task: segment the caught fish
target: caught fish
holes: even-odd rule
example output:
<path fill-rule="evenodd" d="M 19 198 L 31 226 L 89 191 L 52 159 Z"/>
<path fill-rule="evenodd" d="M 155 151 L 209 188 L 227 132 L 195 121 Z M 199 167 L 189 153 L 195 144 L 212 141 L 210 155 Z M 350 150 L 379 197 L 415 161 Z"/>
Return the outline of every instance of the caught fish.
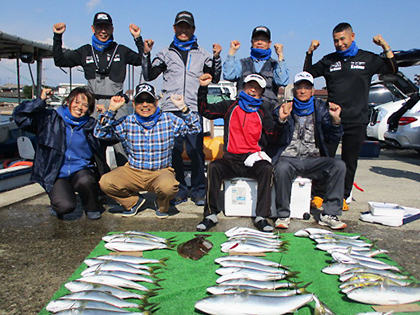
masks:
<path fill-rule="evenodd" d="M 146 244 L 135 243 L 119 242 L 110 242 L 105 244 L 105 248 L 114 251 L 128 252 L 131 251 L 145 251 L 157 249 L 169 249 L 171 248 L 167 245 L 162 243 Z"/>
<path fill-rule="evenodd" d="M 144 286 L 133 281 L 122 278 L 117 276 L 111 275 L 94 275 L 92 276 L 85 276 L 81 278 L 77 279 L 77 281 L 85 282 L 89 283 L 98 284 L 103 284 L 111 286 L 115 286 L 119 287 L 135 289 L 147 292 L 151 290 Z"/>
<path fill-rule="evenodd" d="M 83 277 L 86 277 L 98 275 L 107 275 L 119 277 L 128 280 L 139 282 L 144 282 L 151 283 L 157 285 L 158 285 L 159 280 L 160 281 L 164 279 L 153 279 L 140 275 L 127 272 L 119 271 L 106 271 L 98 270 L 100 271 L 96 271 L 84 274 Z"/>
<path fill-rule="evenodd" d="M 132 298 L 134 299 L 138 299 L 142 300 L 147 299 L 148 296 L 151 296 L 151 294 L 145 295 L 141 295 L 118 287 L 106 285 L 83 282 L 75 280 L 67 283 L 64 286 L 71 292 L 91 291 L 95 291 L 109 293 L 113 295 L 122 299 Z"/>
<path fill-rule="evenodd" d="M 89 309 L 83 308 L 81 309 L 76 309 L 66 310 L 55 313 L 55 315 L 150 315 L 152 314 L 148 311 L 140 312 L 134 312 L 122 311 L 118 312 L 114 311 L 99 310 L 95 309 Z"/>
<path fill-rule="evenodd" d="M 341 274 L 340 279 L 342 282 L 347 280 L 352 277 L 361 273 L 377 274 L 384 277 L 394 279 L 406 279 L 410 278 L 408 276 L 393 272 L 394 271 L 382 270 L 374 269 L 362 266 L 361 266 L 349 270 Z"/>
<path fill-rule="evenodd" d="M 246 279 L 234 279 L 232 280 L 228 280 L 218 284 L 221 286 L 249 286 L 261 289 L 267 289 L 274 290 L 282 288 L 282 289 L 287 288 L 296 288 L 298 284 L 290 282 L 268 281 L 258 281 Z"/>
<path fill-rule="evenodd" d="M 108 303 L 96 301 L 87 301 L 67 300 L 52 300 L 46 307 L 47 311 L 55 313 L 60 311 L 73 309 L 84 308 L 89 308 L 98 310 L 109 311 L 119 312 L 120 311 L 126 311 L 121 308 L 114 306 Z"/>
<path fill-rule="evenodd" d="M 168 239 L 154 235 L 149 233 L 137 231 L 127 231 L 123 233 L 113 234 L 111 234 L 107 235 L 101 239 L 107 242 L 111 241 L 114 238 L 128 236 L 136 237 L 140 237 L 162 243 L 172 242 L 173 238 L 168 238 Z"/>
<path fill-rule="evenodd" d="M 88 267 L 91 267 L 95 265 L 101 265 L 107 263 L 122 263 L 127 265 L 133 268 L 149 271 L 151 273 L 152 273 L 156 270 L 162 268 L 159 266 L 149 266 L 145 264 L 139 264 L 129 263 L 121 261 L 111 260 L 104 260 L 92 258 L 88 259 L 85 259 L 84 262 Z"/>
<path fill-rule="evenodd" d="M 382 276 L 378 274 L 366 273 L 358 273 L 360 274 L 355 274 L 353 277 L 349 278 L 340 285 L 340 288 L 344 288 L 346 285 L 350 285 L 356 283 L 366 281 L 380 281 L 382 282 L 387 280 L 388 281 L 393 284 L 401 286 L 405 286 L 409 285 L 414 282 L 410 281 L 402 280 L 398 279 L 394 279 Z"/>
<path fill-rule="evenodd" d="M 345 272 L 349 270 L 354 268 L 363 267 L 362 265 L 358 264 L 347 264 L 337 263 L 333 263 L 322 269 L 322 272 L 328 274 L 336 275 L 340 275 Z"/>
<path fill-rule="evenodd" d="M 271 249 L 279 249 L 285 245 L 287 243 L 283 242 L 279 243 L 281 244 L 270 244 L 262 241 L 250 239 L 248 238 L 235 238 L 230 240 L 229 240 L 221 244 L 222 247 L 227 247 L 232 246 L 238 243 L 260 247 Z"/>
<path fill-rule="evenodd" d="M 277 315 L 292 312 L 297 309 L 313 300 L 313 295 L 309 294 L 297 295 L 285 297 L 270 297 L 251 295 L 243 293 L 238 294 L 222 295 L 213 295 L 200 300 L 195 303 L 195 308 L 208 314 L 221 315 L 239 315 L 248 314 L 271 315 Z"/>
<path fill-rule="evenodd" d="M 250 270 L 243 270 L 245 271 L 240 271 L 224 275 L 220 277 L 216 280 L 216 283 L 222 283 L 228 280 L 241 279 L 245 279 L 259 281 L 270 281 L 281 280 L 287 278 L 288 276 L 284 274 L 274 274 L 264 273 L 256 271 Z"/>
<path fill-rule="evenodd" d="M 255 253 L 274 252 L 280 252 L 280 250 L 276 248 L 269 248 L 258 246 L 253 245 L 239 242 L 234 242 L 236 243 L 222 244 L 221 247 L 222 252 L 226 252 L 247 253 Z"/>
<path fill-rule="evenodd" d="M 279 237 L 275 234 L 271 232 L 264 232 L 257 230 L 249 228 L 243 227 L 234 227 L 225 232 L 226 237 L 231 237 L 239 235 L 253 235 L 270 238 L 277 238 Z"/>
<path fill-rule="evenodd" d="M 335 261 L 345 264 L 359 264 L 373 269 L 386 270 L 391 270 L 400 271 L 399 267 L 393 266 L 392 266 L 381 261 L 373 261 L 373 257 L 369 262 L 366 257 L 365 260 L 360 259 L 356 259 L 352 257 L 343 254 L 337 253 L 333 253 L 332 255 Z"/>
<path fill-rule="evenodd" d="M 354 289 L 347 294 L 347 297 L 355 301 L 362 303 L 376 305 L 396 305 L 412 303 L 420 301 L 420 287 L 402 287 L 400 286 L 382 285 L 380 286 L 368 286 Z"/>
<path fill-rule="evenodd" d="M 324 303 L 314 294 L 315 308 L 315 310 L 314 315 L 335 315 L 335 313 Z"/>
<path fill-rule="evenodd" d="M 354 236 L 331 233 L 328 233 L 330 234 L 311 234 L 310 233 L 309 238 L 316 240 L 314 239 L 327 239 L 340 240 L 345 239 L 343 240 L 349 239 L 356 240 L 360 238 L 360 235 L 352 235 Z"/>
<path fill-rule="evenodd" d="M 96 291 L 84 291 L 80 292 L 68 294 L 60 298 L 59 300 L 85 300 L 105 302 L 114 306 L 124 308 L 122 307 L 131 308 L 138 308 L 139 306 L 138 304 L 125 301 L 124 300 L 109 293 L 102 292 Z"/>
<path fill-rule="evenodd" d="M 132 264 L 160 264 L 164 266 L 166 266 L 166 262 L 169 258 L 168 257 L 160 259 L 153 259 L 149 258 L 141 257 L 126 255 L 104 255 L 93 258 L 93 259 L 104 260 L 119 261 Z"/>
<path fill-rule="evenodd" d="M 350 248 L 353 250 L 360 252 L 365 251 L 371 251 L 371 248 L 369 247 L 352 246 L 352 245 L 341 243 L 325 243 L 321 244 L 317 244 L 316 247 L 318 249 L 325 251 L 336 249 L 344 249 L 348 250 Z"/>
<path fill-rule="evenodd" d="M 208 292 L 214 295 L 225 294 L 236 294 L 244 292 L 251 295 L 270 296 L 290 296 L 298 294 L 304 294 L 308 293 L 305 288 L 310 284 L 308 284 L 304 287 L 291 290 L 278 290 L 262 289 L 258 289 L 253 287 L 245 286 L 214 286 L 206 288 Z"/>
<path fill-rule="evenodd" d="M 275 262 L 259 257 L 243 255 L 228 255 L 226 256 L 222 256 L 215 259 L 215 262 L 222 265 L 223 262 L 228 261 L 248 262 L 278 268 L 288 269 L 289 268 L 279 263 Z"/>
<path fill-rule="evenodd" d="M 196 233 L 195 238 L 181 244 L 177 247 L 177 251 L 180 256 L 186 258 L 197 260 L 201 258 L 205 255 L 209 253 L 209 251 L 213 248 L 213 244 L 209 240 L 205 239 L 211 235 L 197 234 Z"/>
<path fill-rule="evenodd" d="M 135 268 L 134 266 L 123 262 L 105 261 L 103 263 L 94 265 L 88 268 L 81 273 L 82 277 L 86 274 L 93 273 L 101 271 L 120 271 L 143 275 L 153 277 L 156 275 L 152 272 L 142 269 Z"/>
<path fill-rule="evenodd" d="M 290 271 L 279 268 L 272 267 L 263 265 L 256 263 L 249 262 L 231 261 L 224 261 L 220 263 L 221 266 L 226 268 L 230 267 L 237 268 L 244 268 L 254 270 L 258 270 L 262 272 L 273 273 L 288 274 L 292 273 Z"/>
<path fill-rule="evenodd" d="M 331 254 L 334 252 L 338 252 L 340 253 L 353 255 L 360 256 L 373 257 L 377 255 L 384 254 L 388 253 L 388 251 L 383 249 L 366 251 L 358 251 L 354 250 L 354 248 L 349 247 L 347 248 L 334 248 L 326 251 L 330 254 Z"/>
<path fill-rule="evenodd" d="M 303 237 L 309 237 L 309 235 L 316 234 L 334 234 L 334 232 L 325 229 L 317 228 L 304 228 L 294 233 L 294 236 Z"/>

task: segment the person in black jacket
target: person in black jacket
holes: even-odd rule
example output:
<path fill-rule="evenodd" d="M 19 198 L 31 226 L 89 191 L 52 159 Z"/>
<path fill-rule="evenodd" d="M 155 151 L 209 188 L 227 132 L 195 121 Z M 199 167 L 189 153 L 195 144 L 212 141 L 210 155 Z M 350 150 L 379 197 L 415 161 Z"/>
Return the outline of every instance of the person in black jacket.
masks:
<path fill-rule="evenodd" d="M 109 171 L 103 155 L 100 141 L 92 135 L 97 121 L 89 115 L 94 111 L 95 100 L 93 95 L 87 87 L 79 87 L 72 90 L 60 108 L 54 109 L 47 109 L 46 98 L 51 89 L 43 89 L 40 97 L 31 101 L 25 101 L 15 108 L 13 117 L 17 125 L 24 130 L 34 133 L 37 137 L 37 145 L 31 177 L 31 180 L 40 184 L 48 194 L 54 214 L 61 220 L 65 214 L 73 212 L 77 205 L 75 192 L 78 192 L 88 218 L 92 220 L 100 219 L 101 215 L 97 208 L 99 175 Z"/>
<path fill-rule="evenodd" d="M 342 110 L 341 115 L 343 130 L 341 159 L 346 163 L 345 188 L 343 198 L 346 199 L 350 196 L 357 167 L 358 158 L 366 133 L 366 126 L 368 122 L 368 94 L 373 74 L 396 73 L 398 69 L 394 55 L 385 39 L 380 34 L 374 37 L 373 42 L 382 48 L 385 59 L 375 54 L 358 48 L 355 41 L 355 34 L 350 24 L 346 23 L 340 23 L 333 30 L 333 40 L 336 51 L 325 56 L 315 64 L 312 64 L 312 54 L 320 45 L 319 40 L 313 40 L 307 52 L 303 70 L 312 74 L 314 78 L 321 76 L 325 77 L 328 93 L 328 101 L 340 104 Z M 323 188 L 317 187 L 315 194 L 320 195 L 313 199 L 317 208 L 322 205 Z M 334 157 L 339 143 L 335 143 L 328 147 L 330 156 Z M 343 210 L 348 210 L 348 206 L 344 203 Z"/>
<path fill-rule="evenodd" d="M 112 96 L 123 93 L 123 85 L 126 75 L 126 65 L 141 66 L 143 57 L 143 42 L 140 28 L 134 24 L 130 24 L 129 28 L 139 52 L 135 52 L 124 45 L 117 44 L 114 40 L 113 35 L 114 28 L 111 16 L 107 13 L 103 12 L 97 12 L 94 17 L 92 28 L 93 35 L 91 44 L 84 45 L 75 50 L 67 51 L 64 52 L 62 46 L 62 36 L 66 29 L 66 23 L 58 23 L 53 26 L 54 35 L 53 44 L 53 55 L 55 65 L 59 67 L 69 67 L 82 66 L 89 87 L 94 94 L 96 101 L 98 111 L 93 111 L 93 117 L 97 118 L 100 112 L 107 110 Z M 118 165 L 122 165 L 127 161 L 127 157 L 121 145 L 117 144 L 114 148 Z M 127 105 L 119 110 L 116 117 L 117 119 L 130 114 L 131 107 Z"/>
<path fill-rule="evenodd" d="M 345 169 L 344 161 L 328 157 L 327 143 L 338 143 L 342 134 L 342 129 L 340 116 L 341 106 L 331 102 L 327 105 L 324 101 L 314 98 L 313 76 L 307 72 L 302 72 L 295 75 L 293 92 L 294 98 L 292 102 L 286 102 L 281 105 L 280 110 L 275 110 L 274 115 L 278 117 L 281 131 L 279 132 L 280 136 L 276 144 L 278 149 L 273 159 L 274 169 L 274 184 L 276 192 L 276 208 L 278 218 L 275 223 L 276 228 L 288 229 L 290 222 L 290 204 L 292 184 L 294 179 L 299 176 L 312 179 L 327 178 L 327 190 L 324 203 L 324 210 L 320 217 L 319 224 L 331 227 L 333 229 L 344 229 L 347 225 L 338 219 L 337 215 L 341 215 L 343 200 Z"/>

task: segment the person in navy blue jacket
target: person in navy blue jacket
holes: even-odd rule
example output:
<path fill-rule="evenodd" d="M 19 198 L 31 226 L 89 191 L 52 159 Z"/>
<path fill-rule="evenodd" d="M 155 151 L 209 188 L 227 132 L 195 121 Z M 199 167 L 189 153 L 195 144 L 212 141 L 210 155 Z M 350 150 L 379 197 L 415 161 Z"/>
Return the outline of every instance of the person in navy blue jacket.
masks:
<path fill-rule="evenodd" d="M 72 90 L 61 106 L 55 110 L 47 108 L 46 100 L 51 89 L 43 89 L 40 97 L 34 100 L 22 102 L 14 111 L 13 116 L 17 125 L 24 130 L 34 133 L 37 137 L 37 145 L 32 172 L 31 180 L 40 184 L 48 194 L 54 214 L 61 220 L 65 214 L 73 212 L 77 205 L 75 192 L 78 192 L 88 218 L 92 220 L 100 219 L 101 214 L 97 207 L 98 195 L 98 175 L 109 171 L 103 153 L 104 151 L 99 140 L 93 136 L 93 131 L 97 121 L 89 115 L 94 111 L 95 101 L 94 96 L 87 87 L 79 87 Z"/>
<path fill-rule="evenodd" d="M 338 142 L 343 132 L 340 119 L 341 107 L 333 102 L 327 103 L 319 99 L 314 98 L 313 76 L 307 72 L 302 72 L 295 75 L 293 93 L 294 97 L 292 102 L 286 102 L 273 112 L 278 119 L 280 137 L 276 144 L 278 148 L 273 158 L 274 172 L 274 184 L 276 192 L 276 208 L 278 218 L 275 223 L 275 227 L 285 229 L 289 227 L 290 221 L 290 203 L 292 183 L 295 178 L 300 176 L 312 179 L 318 179 L 325 178 L 327 182 L 327 189 L 324 202 L 324 210 L 320 217 L 319 224 L 327 226 L 333 229 L 342 229 L 346 227 L 345 223 L 339 220 L 337 216 L 341 214 L 343 204 L 344 180 L 346 169 L 344 161 L 329 157 L 327 145 Z"/>

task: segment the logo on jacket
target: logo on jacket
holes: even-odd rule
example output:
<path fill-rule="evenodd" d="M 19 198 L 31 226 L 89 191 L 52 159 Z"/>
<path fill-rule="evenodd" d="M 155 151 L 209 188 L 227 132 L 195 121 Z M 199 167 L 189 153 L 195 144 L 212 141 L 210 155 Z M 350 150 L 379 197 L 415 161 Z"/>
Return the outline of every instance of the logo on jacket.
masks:
<path fill-rule="evenodd" d="M 93 56 L 86 56 L 86 64 L 93 63 L 94 61 Z"/>
<path fill-rule="evenodd" d="M 330 68 L 330 72 L 338 71 L 342 69 L 341 61 L 337 61 L 337 62 L 331 65 Z"/>
<path fill-rule="evenodd" d="M 363 61 L 353 61 L 355 62 L 351 62 L 351 69 L 357 69 L 364 70 L 365 68 L 365 62 Z"/>

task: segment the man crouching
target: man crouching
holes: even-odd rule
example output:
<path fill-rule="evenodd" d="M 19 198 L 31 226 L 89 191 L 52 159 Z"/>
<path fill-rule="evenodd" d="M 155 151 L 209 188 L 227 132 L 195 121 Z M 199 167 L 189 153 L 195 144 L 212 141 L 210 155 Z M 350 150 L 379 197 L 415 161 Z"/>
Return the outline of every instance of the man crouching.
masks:
<path fill-rule="evenodd" d="M 169 201 L 177 194 L 179 184 L 175 177 L 174 171 L 170 164 L 175 137 L 199 133 L 201 129 L 198 115 L 193 113 L 185 104 L 182 95 L 172 95 L 171 100 L 183 114 L 182 119 L 169 112 L 162 112 L 159 107 L 154 87 L 148 84 L 141 84 L 136 87 L 133 107 L 135 112 L 118 120 L 115 119 L 116 112 L 124 105 L 125 101 L 123 97 L 117 96 L 112 97 L 108 111 L 102 114 L 99 119 L 100 122 L 95 129 L 95 136 L 99 138 L 111 138 L 116 136 L 121 142 L 128 156 L 128 163 L 112 171 L 101 178 L 100 183 L 101 189 L 109 196 L 124 207 L 123 216 L 135 216 L 146 201 L 138 192 L 144 190 L 157 194 L 156 218 L 168 218 Z"/>

